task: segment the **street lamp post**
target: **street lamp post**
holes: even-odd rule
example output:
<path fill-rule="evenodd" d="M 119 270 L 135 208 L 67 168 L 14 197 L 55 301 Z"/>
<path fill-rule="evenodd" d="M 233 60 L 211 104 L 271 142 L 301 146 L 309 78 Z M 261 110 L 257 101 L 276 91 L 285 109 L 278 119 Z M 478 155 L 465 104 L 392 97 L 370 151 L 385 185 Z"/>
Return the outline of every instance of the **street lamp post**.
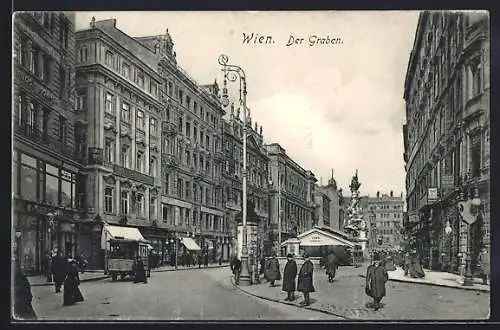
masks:
<path fill-rule="evenodd" d="M 229 59 L 226 55 L 220 55 L 218 61 L 221 66 L 224 73 L 224 85 L 222 99 L 222 104 L 225 108 L 229 103 L 227 87 L 227 80 L 234 82 L 239 78 L 240 88 L 240 93 L 239 98 L 240 104 L 243 108 L 244 119 L 243 122 L 243 167 L 242 174 L 243 178 L 242 187 L 243 191 L 242 206 L 242 241 L 241 272 L 239 284 L 243 285 L 251 285 L 251 278 L 249 272 L 248 258 L 247 241 L 247 226 L 246 222 L 247 212 L 247 159 L 246 155 L 247 133 L 247 111 L 246 96 L 247 92 L 246 83 L 246 76 L 244 70 L 239 66 L 227 64 Z"/>

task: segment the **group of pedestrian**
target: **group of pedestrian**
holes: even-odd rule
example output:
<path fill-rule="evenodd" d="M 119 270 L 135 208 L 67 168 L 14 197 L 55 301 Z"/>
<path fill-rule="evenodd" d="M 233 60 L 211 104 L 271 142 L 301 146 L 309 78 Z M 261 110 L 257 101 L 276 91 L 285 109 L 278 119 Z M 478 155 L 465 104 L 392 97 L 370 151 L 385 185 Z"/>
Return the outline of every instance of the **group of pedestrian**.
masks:
<path fill-rule="evenodd" d="M 287 262 L 284 268 L 283 273 L 282 290 L 288 294 L 284 301 L 293 301 L 296 299 L 295 295 L 295 291 L 303 292 L 304 297 L 304 301 L 300 302 L 300 306 L 308 306 L 311 304 L 310 297 L 310 293 L 315 291 L 313 283 L 313 271 L 314 267 L 307 254 L 303 254 L 304 262 L 297 274 L 298 268 L 293 254 L 287 254 Z M 264 277 L 269 282 L 271 287 L 275 287 L 275 282 L 281 280 L 281 274 L 279 266 L 279 262 L 275 253 L 271 258 L 267 259 L 264 265 Z M 296 286 L 296 279 L 298 280 Z"/>

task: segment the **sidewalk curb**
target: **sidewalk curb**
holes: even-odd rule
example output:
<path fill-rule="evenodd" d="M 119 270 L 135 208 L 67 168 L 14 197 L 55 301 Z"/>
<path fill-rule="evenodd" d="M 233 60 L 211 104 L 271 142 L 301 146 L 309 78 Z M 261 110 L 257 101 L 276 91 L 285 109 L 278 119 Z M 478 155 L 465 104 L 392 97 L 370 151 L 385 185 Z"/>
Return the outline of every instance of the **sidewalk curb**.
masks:
<path fill-rule="evenodd" d="M 490 293 L 490 290 L 481 288 L 464 286 L 456 286 L 452 285 L 435 283 L 423 282 L 417 282 L 398 279 L 393 279 L 389 278 L 388 280 L 390 281 L 404 283 L 413 284 L 417 284 L 430 286 L 434 286 L 443 287 L 462 290 L 475 291 Z M 359 275 L 359 277 L 364 278 L 366 278 L 366 275 Z"/>
<path fill-rule="evenodd" d="M 103 275 L 101 276 L 92 278 L 84 279 L 80 280 L 80 283 L 84 282 L 88 282 L 97 281 L 109 278 L 111 277 L 107 275 Z M 36 284 L 30 284 L 33 288 L 33 286 L 37 287 L 42 286 L 52 286 L 55 284 L 52 282 L 48 283 Z"/>
<path fill-rule="evenodd" d="M 219 266 L 219 265 L 214 266 L 210 266 L 204 267 L 199 268 L 195 266 L 193 267 L 173 269 L 154 270 L 151 271 L 151 273 L 164 272 L 178 271 L 189 270 L 198 270 L 209 269 L 220 268 L 229 267 L 229 263 L 228 265 L 223 265 Z"/>
<path fill-rule="evenodd" d="M 233 278 L 231 278 L 231 284 L 238 289 L 248 295 L 261 299 L 278 303 L 285 305 L 292 306 L 301 309 L 306 309 L 318 312 L 325 314 L 332 315 L 347 320 L 356 320 L 344 316 L 339 314 L 336 314 L 332 312 L 322 309 L 309 306 L 306 306 L 302 307 L 291 303 L 287 303 L 279 299 L 271 298 L 255 294 L 244 289 L 238 285 L 235 284 Z"/>

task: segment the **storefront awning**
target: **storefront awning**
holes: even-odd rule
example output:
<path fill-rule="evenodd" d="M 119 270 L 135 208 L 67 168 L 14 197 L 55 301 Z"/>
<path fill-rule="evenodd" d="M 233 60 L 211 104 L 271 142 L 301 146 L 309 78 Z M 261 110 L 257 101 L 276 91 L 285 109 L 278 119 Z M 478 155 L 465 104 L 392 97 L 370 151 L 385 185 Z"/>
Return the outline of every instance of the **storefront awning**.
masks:
<path fill-rule="evenodd" d="M 115 238 L 132 240 L 139 241 L 146 241 L 145 239 L 137 228 L 129 227 L 114 226 L 110 225 L 104 225 L 101 238 L 101 248 L 104 249 L 106 248 L 106 245 L 109 240 Z"/>
<path fill-rule="evenodd" d="M 197 243 L 191 238 L 187 237 L 185 237 L 181 239 L 181 241 L 185 247 L 189 250 L 193 251 L 197 251 L 201 250 L 201 249 Z"/>

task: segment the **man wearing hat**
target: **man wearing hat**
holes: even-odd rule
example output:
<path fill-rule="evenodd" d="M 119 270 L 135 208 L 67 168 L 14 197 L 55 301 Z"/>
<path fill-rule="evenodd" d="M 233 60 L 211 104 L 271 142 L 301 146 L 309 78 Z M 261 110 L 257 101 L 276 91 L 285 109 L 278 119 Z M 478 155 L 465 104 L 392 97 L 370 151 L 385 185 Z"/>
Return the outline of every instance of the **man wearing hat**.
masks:
<path fill-rule="evenodd" d="M 367 268 L 366 281 L 365 293 L 369 296 L 373 298 L 373 307 L 376 312 L 380 307 L 380 303 L 381 299 L 385 296 L 386 292 L 385 288 L 385 284 L 388 279 L 388 274 L 386 270 L 384 265 L 380 261 L 381 257 L 379 253 L 376 252 L 374 255 L 374 263 Z"/>
<path fill-rule="evenodd" d="M 295 279 L 297 275 L 297 265 L 294 259 L 292 254 L 287 254 L 287 262 L 284 269 L 283 275 L 283 279 L 282 290 L 287 292 L 287 297 L 284 301 L 294 301 L 295 297 L 294 292 L 296 288 L 296 284 Z"/>
<path fill-rule="evenodd" d="M 302 306 L 306 306 L 310 305 L 310 292 L 315 292 L 315 289 L 313 285 L 313 265 L 309 258 L 310 257 L 306 254 L 303 255 L 305 261 L 300 270 L 298 277 L 298 281 L 297 290 L 304 293 L 304 301 L 300 303 Z"/>

